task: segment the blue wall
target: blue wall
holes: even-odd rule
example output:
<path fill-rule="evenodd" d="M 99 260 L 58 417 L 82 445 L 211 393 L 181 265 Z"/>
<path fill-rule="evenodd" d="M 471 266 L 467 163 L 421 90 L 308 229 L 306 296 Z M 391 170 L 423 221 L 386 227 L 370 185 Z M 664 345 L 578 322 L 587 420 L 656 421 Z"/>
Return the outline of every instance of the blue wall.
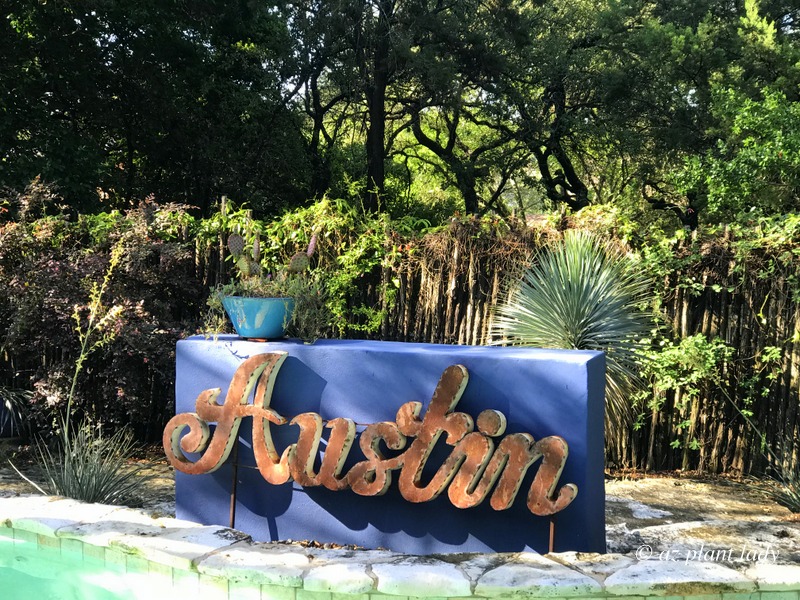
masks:
<path fill-rule="evenodd" d="M 223 402 L 228 383 L 239 364 L 251 355 L 285 350 L 289 355 L 279 372 L 270 406 L 287 419 L 304 412 L 318 412 L 325 420 L 343 416 L 362 424 L 395 420 L 397 409 L 407 401 L 421 401 L 426 409 L 441 374 L 450 365 L 463 364 L 469 372 L 469 383 L 456 409 L 475 418 L 484 409 L 497 409 L 509 419 L 506 433 L 530 433 L 536 440 L 554 434 L 566 439 L 570 452 L 558 486 L 573 482 L 579 489 L 577 498 L 555 517 L 555 551 L 605 551 L 603 414 L 604 360 L 602 353 L 496 347 L 479 347 L 364 341 L 319 341 L 310 345 L 295 341 L 253 343 L 234 336 L 220 336 L 216 341 L 198 336 L 177 343 L 176 413 L 193 412 L 197 396 L 205 389 L 222 387 L 219 402 Z M 236 527 L 261 541 L 294 539 L 385 548 L 414 554 L 532 550 L 547 552 L 551 518 L 532 515 L 524 501 L 539 462 L 531 467 L 512 508 L 495 512 L 487 500 L 477 507 L 460 510 L 451 504 L 445 492 L 432 502 L 417 504 L 406 502 L 397 491 L 397 477 L 385 496 L 361 497 L 349 490 L 334 492 L 321 487 L 303 488 L 291 482 L 276 487 L 265 482 L 255 468 L 250 443 L 251 419 L 243 420 L 238 447 Z M 192 476 L 176 472 L 177 517 L 207 524 L 228 524 L 233 470 L 230 461 L 213 474 Z M 298 427 L 286 425 L 272 428 L 279 451 L 297 439 Z M 362 460 L 356 443 L 349 464 Z M 437 467 L 443 462 L 434 457 L 429 461 Z"/>

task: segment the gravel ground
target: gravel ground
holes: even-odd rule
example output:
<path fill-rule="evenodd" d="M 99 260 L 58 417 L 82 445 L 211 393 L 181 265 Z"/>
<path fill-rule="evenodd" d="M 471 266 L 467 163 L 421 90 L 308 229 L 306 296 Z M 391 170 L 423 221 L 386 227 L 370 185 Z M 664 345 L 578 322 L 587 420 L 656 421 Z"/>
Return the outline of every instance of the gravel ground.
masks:
<path fill-rule="evenodd" d="M 658 557 L 674 560 L 710 560 L 736 567 L 762 560 L 779 564 L 800 564 L 800 515 L 774 502 L 765 492 L 769 483 L 760 481 L 735 481 L 728 478 L 672 474 L 631 478 L 616 478 L 606 481 L 606 515 L 608 551 L 626 554 L 638 554 L 639 558 Z"/>

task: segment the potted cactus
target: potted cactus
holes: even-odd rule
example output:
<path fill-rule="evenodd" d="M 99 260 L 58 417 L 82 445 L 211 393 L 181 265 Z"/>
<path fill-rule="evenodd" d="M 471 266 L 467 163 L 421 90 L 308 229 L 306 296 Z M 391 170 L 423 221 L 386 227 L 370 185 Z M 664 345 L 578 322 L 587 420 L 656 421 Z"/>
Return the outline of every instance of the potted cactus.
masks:
<path fill-rule="evenodd" d="M 269 339 L 283 338 L 292 319 L 298 297 L 309 293 L 309 283 L 306 276 L 316 244 L 316 235 L 312 236 L 307 251 L 295 253 L 283 268 L 273 273 L 264 273 L 260 261 L 260 245 L 257 235 L 251 247 L 247 247 L 244 238 L 236 233 L 228 237 L 228 246 L 239 276 L 233 282 L 218 289 L 218 296 L 237 334 L 244 338 Z"/>

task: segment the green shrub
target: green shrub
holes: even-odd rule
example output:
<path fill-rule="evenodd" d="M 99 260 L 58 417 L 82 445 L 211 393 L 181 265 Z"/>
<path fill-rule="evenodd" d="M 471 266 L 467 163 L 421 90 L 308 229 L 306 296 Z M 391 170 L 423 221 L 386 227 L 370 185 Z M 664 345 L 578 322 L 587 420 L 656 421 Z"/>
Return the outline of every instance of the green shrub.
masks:
<path fill-rule="evenodd" d="M 522 280 L 514 284 L 507 301 L 498 306 L 492 332 L 502 343 L 543 347 L 602 351 L 606 353 L 606 393 L 608 422 L 617 428 L 631 418 L 631 395 L 638 383 L 637 339 L 647 334 L 650 327 L 649 319 L 639 308 L 646 299 L 649 282 L 625 257 L 592 235 L 582 231 L 572 230 L 566 233 L 563 240 L 542 252 L 534 265 L 523 273 Z"/>
<path fill-rule="evenodd" d="M 122 429 L 110 435 L 103 432 L 102 427 L 84 420 L 70 430 L 62 428 L 52 447 L 40 439 L 35 445 L 38 461 L 44 480 L 44 486 L 39 491 L 52 495 L 62 496 L 92 503 L 135 505 L 141 501 L 140 490 L 149 477 L 141 474 L 147 464 L 132 465 L 131 460 L 139 449 L 130 430 Z"/>
<path fill-rule="evenodd" d="M 794 513 L 800 513 L 800 469 L 796 469 L 792 471 L 788 470 L 782 472 L 777 479 L 777 484 L 772 490 L 772 495 L 776 502 L 786 507 Z"/>
<path fill-rule="evenodd" d="M 27 410 L 32 394 L 29 390 L 16 389 L 0 386 L 0 436 L 7 435 L 12 436 L 21 434 L 26 428 L 25 419 L 27 415 Z"/>

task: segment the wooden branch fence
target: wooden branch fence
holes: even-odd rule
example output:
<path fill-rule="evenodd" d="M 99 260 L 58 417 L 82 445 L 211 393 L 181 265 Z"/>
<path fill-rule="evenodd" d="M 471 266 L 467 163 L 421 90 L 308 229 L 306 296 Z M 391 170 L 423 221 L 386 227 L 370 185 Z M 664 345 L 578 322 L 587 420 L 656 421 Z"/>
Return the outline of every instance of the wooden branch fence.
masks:
<path fill-rule="evenodd" d="M 662 310 L 677 340 L 700 332 L 709 339 L 718 336 L 733 348 L 733 357 L 722 366 L 718 383 L 706 382 L 697 397 L 686 402 L 685 389 L 667 392 L 660 410 L 643 409 L 642 426 L 607 432 L 607 463 L 613 467 L 657 470 L 676 469 L 738 474 L 776 472 L 776 468 L 797 469 L 800 464 L 800 303 L 797 291 L 798 265 L 773 277 L 761 277 L 753 264 L 737 265 L 732 253 L 730 233 L 702 245 L 700 259 L 682 270 L 671 272 L 655 285 L 661 287 Z M 455 344 L 482 344 L 488 342 L 493 308 L 503 296 L 506 282 L 527 265 L 548 237 L 555 234 L 523 230 L 499 232 L 474 223 L 455 223 L 447 230 L 408 244 L 411 250 L 375 274 L 363 295 L 375 306 L 385 308 L 385 316 L 380 332 L 372 337 L 389 340 Z M 197 246 L 196 276 L 209 286 L 226 278 L 223 243 Z M 776 369 L 765 369 L 761 358 L 766 347 L 781 349 Z M 677 246 L 676 253 L 688 250 L 692 239 Z M 759 255 L 752 258 L 754 263 L 769 257 Z M 391 294 L 379 293 L 387 287 Z"/>

